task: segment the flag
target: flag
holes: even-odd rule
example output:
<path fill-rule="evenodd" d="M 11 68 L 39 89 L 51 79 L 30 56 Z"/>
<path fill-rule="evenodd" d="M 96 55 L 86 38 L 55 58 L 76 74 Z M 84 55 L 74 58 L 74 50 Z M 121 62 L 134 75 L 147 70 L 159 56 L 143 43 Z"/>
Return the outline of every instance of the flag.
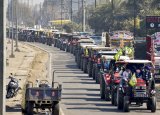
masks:
<path fill-rule="evenodd" d="M 131 78 L 129 82 L 129 85 L 133 87 L 137 84 L 137 79 L 135 73 L 134 73 Z"/>

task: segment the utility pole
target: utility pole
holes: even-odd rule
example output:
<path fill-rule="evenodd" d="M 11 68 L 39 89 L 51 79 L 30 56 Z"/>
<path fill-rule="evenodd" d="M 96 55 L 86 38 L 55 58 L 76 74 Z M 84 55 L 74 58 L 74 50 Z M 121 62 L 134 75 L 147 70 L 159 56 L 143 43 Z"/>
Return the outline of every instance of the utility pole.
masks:
<path fill-rule="evenodd" d="M 48 0 L 46 0 L 46 15 L 45 20 L 48 20 Z M 46 25 L 46 22 L 45 23 Z"/>
<path fill-rule="evenodd" d="M 73 21 L 72 17 L 73 17 L 72 5 L 72 0 L 71 1 L 71 23 Z"/>
<path fill-rule="evenodd" d="M 11 0 L 12 12 L 11 10 L 12 15 L 11 13 L 12 23 L 12 38 L 11 49 L 11 53 L 10 58 L 15 58 L 14 51 L 13 52 L 14 47 L 13 44 L 14 30 L 14 17 L 12 16 L 14 16 L 13 12 L 14 14 L 14 9 L 13 0 Z"/>
<path fill-rule="evenodd" d="M 40 23 L 42 27 L 42 6 L 40 2 Z"/>
<path fill-rule="evenodd" d="M 62 29 L 62 7 L 63 1 L 61 0 L 61 31 Z"/>
<path fill-rule="evenodd" d="M 1 84 L 0 89 L 0 115 L 5 115 L 5 102 L 6 98 L 5 100 L 6 95 L 5 97 L 6 91 L 6 84 L 5 79 L 7 79 L 3 76 L 5 76 L 5 72 L 6 56 L 5 54 L 6 50 L 5 45 L 6 41 L 5 43 L 6 39 L 5 40 L 6 36 L 6 0 L 0 0 L 0 39 L 1 37 L 0 42 L 0 58 L 1 56 L 0 61 L 0 86 Z"/>
<path fill-rule="evenodd" d="M 85 23 L 86 23 L 85 17 L 86 9 L 86 0 L 82 0 L 82 4 L 83 16 L 82 15 L 83 19 L 82 26 L 83 24 L 82 29 L 82 31 L 85 32 L 86 31 L 86 27 Z"/>
<path fill-rule="evenodd" d="M 112 8 L 112 32 L 114 28 L 114 0 L 111 0 Z"/>
<path fill-rule="evenodd" d="M 56 19 L 55 18 L 54 13 L 54 6 L 53 8 L 54 4 L 53 6 L 54 2 L 53 0 L 52 3 L 52 20 Z"/>
<path fill-rule="evenodd" d="M 9 39 L 8 44 L 10 41 L 10 5 L 9 4 L 10 0 L 8 0 L 8 15 L 9 27 L 9 37 L 8 35 Z"/>
<path fill-rule="evenodd" d="M 30 8 L 30 1 L 29 0 L 27 1 L 28 3 L 27 2 L 28 7 L 28 11 Z M 29 24 L 29 18 L 28 16 L 27 21 Z M 27 24 L 27 26 L 28 26 L 28 25 Z"/>
<path fill-rule="evenodd" d="M 79 17 L 80 11 L 80 0 L 78 0 L 78 23 L 80 23 L 80 15 Z"/>
<path fill-rule="evenodd" d="M 80 5 L 80 0 L 78 0 L 78 11 L 79 13 Z"/>
<path fill-rule="evenodd" d="M 15 44 L 16 48 L 15 51 L 20 52 L 19 48 L 18 47 L 18 14 L 17 16 L 19 9 L 18 11 L 19 6 L 16 5 L 19 3 L 16 3 L 20 1 L 16 0 L 15 8 L 16 22 L 16 46 Z"/>
<path fill-rule="evenodd" d="M 136 32 L 136 1 L 134 0 L 134 38 L 135 40 Z"/>
<path fill-rule="evenodd" d="M 97 1 L 95 0 L 95 9 L 97 5 Z"/>

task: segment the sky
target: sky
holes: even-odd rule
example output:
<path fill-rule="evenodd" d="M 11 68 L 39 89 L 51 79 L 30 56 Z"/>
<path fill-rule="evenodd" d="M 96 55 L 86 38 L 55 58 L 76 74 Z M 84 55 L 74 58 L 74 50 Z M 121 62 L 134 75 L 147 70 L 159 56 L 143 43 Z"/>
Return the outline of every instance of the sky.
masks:
<path fill-rule="evenodd" d="M 34 2 L 32 3 L 35 4 L 40 4 L 38 3 L 45 1 L 43 0 L 29 0 Z"/>

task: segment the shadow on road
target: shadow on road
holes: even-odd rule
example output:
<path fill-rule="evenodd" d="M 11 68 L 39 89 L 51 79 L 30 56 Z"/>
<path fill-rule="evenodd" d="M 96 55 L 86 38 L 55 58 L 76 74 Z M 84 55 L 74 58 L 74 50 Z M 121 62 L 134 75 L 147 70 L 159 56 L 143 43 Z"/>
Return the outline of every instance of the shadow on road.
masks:
<path fill-rule="evenodd" d="M 105 107 L 105 108 L 91 107 L 69 107 L 71 108 L 66 108 L 69 109 L 76 110 L 74 109 L 79 110 L 83 110 L 81 111 L 88 110 L 86 111 L 91 110 L 95 110 L 93 111 L 97 110 L 103 112 L 118 112 L 118 113 L 123 111 L 120 111 L 115 108 L 109 108 Z M 111 106 L 110 104 L 109 106 Z"/>
<path fill-rule="evenodd" d="M 86 75 L 81 71 L 73 71 L 75 72 L 71 71 L 62 71 L 56 70 L 59 71 L 55 73 L 64 73 L 62 74 L 68 73 L 79 74 L 83 74 Z"/>
<path fill-rule="evenodd" d="M 94 91 L 99 91 L 99 89 L 94 89 L 82 88 L 62 88 L 65 90 L 81 90 Z"/>
<path fill-rule="evenodd" d="M 17 105 L 10 107 L 11 106 L 6 106 L 6 112 L 21 112 L 22 110 L 21 109 L 21 105 L 17 104 Z"/>
<path fill-rule="evenodd" d="M 81 76 L 75 75 L 71 75 L 65 76 L 67 75 L 63 76 L 59 76 L 58 74 L 58 77 L 63 78 L 69 77 L 73 78 L 71 77 L 76 78 L 80 78 L 80 80 L 84 80 L 83 79 L 84 78 L 86 78 L 85 80 L 86 80 L 88 79 L 85 77 L 87 76 Z M 81 78 L 82 78 L 82 79 L 81 79 Z"/>
<path fill-rule="evenodd" d="M 99 97 L 97 98 L 93 97 L 95 98 L 91 97 L 62 97 L 62 99 L 71 100 L 80 100 L 91 101 L 95 102 L 98 101 L 96 102 L 102 101 Z"/>
<path fill-rule="evenodd" d="M 108 107 L 106 106 L 111 106 L 111 104 L 104 103 L 106 104 L 98 103 L 64 103 L 62 104 L 69 105 L 76 105 L 74 106 L 78 105 L 76 106 L 83 105 L 92 105 L 101 106 Z"/>
<path fill-rule="evenodd" d="M 99 94 L 93 94 L 81 93 L 62 93 L 62 95 L 82 95 L 93 96 L 97 96 L 97 97 L 101 95 Z"/>
<path fill-rule="evenodd" d="M 81 82 L 62 82 L 66 84 L 66 83 L 71 84 L 95 84 L 95 82 L 85 82 L 79 81 Z"/>

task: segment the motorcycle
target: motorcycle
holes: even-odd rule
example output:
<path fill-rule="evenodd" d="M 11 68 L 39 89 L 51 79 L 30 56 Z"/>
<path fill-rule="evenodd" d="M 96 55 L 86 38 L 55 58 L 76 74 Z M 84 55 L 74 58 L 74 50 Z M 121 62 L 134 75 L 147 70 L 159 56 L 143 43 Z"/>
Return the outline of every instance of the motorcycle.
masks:
<path fill-rule="evenodd" d="M 7 91 L 6 97 L 7 99 L 12 98 L 17 95 L 18 91 L 22 88 L 19 87 L 19 82 L 16 78 L 9 76 L 10 80 L 11 79 L 8 84 L 6 89 Z M 19 80 L 20 80 L 20 79 L 19 78 Z"/>

